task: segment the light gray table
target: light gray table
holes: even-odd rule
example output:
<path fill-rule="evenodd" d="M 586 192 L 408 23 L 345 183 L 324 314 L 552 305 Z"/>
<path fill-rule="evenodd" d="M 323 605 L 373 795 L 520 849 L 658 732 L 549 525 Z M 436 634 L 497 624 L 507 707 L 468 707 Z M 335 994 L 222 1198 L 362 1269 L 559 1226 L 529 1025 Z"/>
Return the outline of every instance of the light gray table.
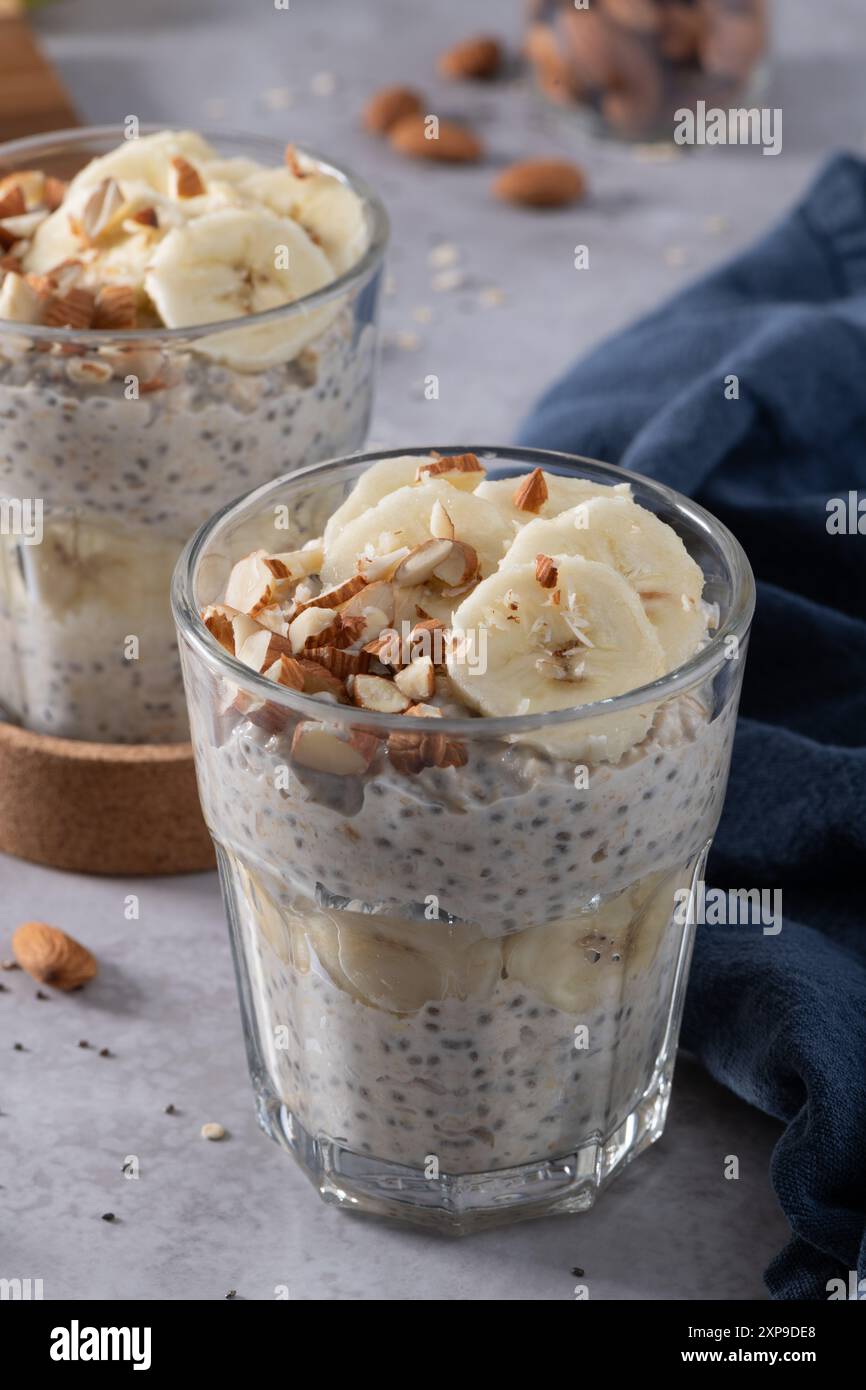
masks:
<path fill-rule="evenodd" d="M 488 88 L 446 88 L 434 78 L 433 58 L 445 41 L 487 26 L 517 41 L 520 5 L 452 0 L 293 0 L 287 13 L 265 1 L 159 0 L 124 7 L 107 0 L 65 0 L 38 13 L 39 30 L 85 121 L 118 122 L 128 113 L 159 122 L 261 131 L 331 151 L 378 185 L 393 215 L 392 292 L 384 304 L 385 347 L 373 437 L 375 444 L 502 442 L 541 388 L 568 360 L 766 228 L 805 186 L 826 150 L 864 145 L 866 98 L 861 77 L 866 35 L 861 0 L 783 0 L 771 103 L 784 109 L 784 153 L 772 160 L 753 150 L 710 150 L 665 162 L 646 162 L 632 148 L 586 143 L 539 108 L 520 81 Z M 681 1061 L 668 1133 L 588 1215 L 533 1223 L 455 1243 L 356 1219 L 322 1207 L 286 1155 L 257 1131 L 247 1079 L 228 946 L 215 875 L 133 883 L 63 875 L 0 859 L 0 957 L 17 922 L 33 917 L 62 925 L 93 948 L 103 965 L 100 979 L 81 994 L 41 1001 L 22 973 L 0 974 L 0 1276 L 43 1278 L 46 1298 L 221 1298 L 232 1288 L 243 1298 L 270 1299 L 281 1284 L 297 1299 L 541 1300 L 573 1298 L 574 1266 L 584 1268 L 591 1298 L 761 1298 L 761 1270 L 788 1234 L 768 1184 L 767 1164 L 778 1129 Z M 574 154 L 587 167 L 593 196 L 578 209 L 543 217 L 498 206 L 488 196 L 489 171 L 417 168 L 358 131 L 357 113 L 371 88 L 392 81 L 411 81 L 430 93 L 437 110 L 469 117 L 483 133 L 494 163 L 555 150 Z M 461 284 L 437 289 L 430 251 L 450 246 Z M 226 1142 L 206 1145 L 198 1131 L 210 1119 L 228 1127 Z M 576 274 L 571 260 L 578 241 L 591 247 L 591 271 Z M 420 383 L 432 371 L 440 377 L 439 402 L 425 401 Z M 140 921 L 124 920 L 124 898 L 140 895 Z M 140 1160 L 139 1180 L 125 1180 L 120 1169 L 130 1154 Z M 740 1157 L 739 1182 L 722 1177 L 728 1154 Z"/>

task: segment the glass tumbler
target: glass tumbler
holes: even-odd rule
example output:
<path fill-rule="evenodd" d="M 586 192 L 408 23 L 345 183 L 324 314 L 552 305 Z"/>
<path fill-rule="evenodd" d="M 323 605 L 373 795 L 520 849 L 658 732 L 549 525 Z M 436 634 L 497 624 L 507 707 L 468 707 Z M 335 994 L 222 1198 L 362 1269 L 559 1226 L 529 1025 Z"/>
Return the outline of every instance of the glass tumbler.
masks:
<path fill-rule="evenodd" d="M 326 1201 L 457 1232 L 540 1213 L 586 1209 L 614 1174 L 661 1135 L 666 1115 L 692 940 L 687 909 L 722 809 L 754 594 L 749 562 L 728 530 L 698 506 L 659 484 L 604 464 L 543 451 L 472 448 L 493 477 L 516 477 L 537 467 L 608 484 L 629 478 L 635 499 L 673 526 L 705 574 L 705 598 L 719 613 L 713 637 L 689 662 L 643 689 L 574 710 L 500 718 L 437 718 L 435 731 L 461 752 L 452 766 L 405 770 L 405 741 L 430 736 L 430 719 L 380 714 L 297 694 L 251 672 L 212 639 L 197 615 L 221 597 L 231 564 L 257 546 L 283 552 L 321 534 L 326 520 L 377 454 L 319 464 L 267 485 L 218 513 L 192 539 L 175 570 L 173 594 L 202 807 L 216 847 L 235 960 L 250 1068 L 261 1126 L 291 1151 Z M 599 717 L 642 720 L 647 733 L 614 764 L 584 757 Z M 292 754 L 312 729 L 341 741 L 342 771 L 315 771 Z"/>
<path fill-rule="evenodd" d="M 187 538 L 218 505 L 280 473 L 363 445 L 372 404 L 377 311 L 388 220 L 381 203 L 364 182 L 315 155 L 316 166 L 354 190 L 364 203 L 369 248 L 356 265 L 319 291 L 268 313 L 199 328 L 170 330 L 78 331 L 0 321 L 0 502 L 4 517 L 0 541 L 0 717 L 44 734 L 109 743 L 163 743 L 187 740 L 188 724 L 169 600 L 172 569 Z M 100 128 L 37 137 L 0 146 L 0 177 L 31 168 L 67 179 L 91 159 L 115 148 L 122 138 L 119 128 Z M 233 337 L 253 325 L 275 329 L 299 348 L 289 359 L 256 371 L 237 370 L 231 355 Z M 280 167 L 285 146 L 268 138 L 211 136 L 218 153 Z"/>
<path fill-rule="evenodd" d="M 676 112 L 704 100 L 708 107 L 729 108 L 756 94 L 764 82 L 769 23 L 766 0 L 590 0 L 531 0 L 524 48 L 538 88 L 553 102 L 582 114 L 598 130 L 630 140 L 672 140 Z"/>

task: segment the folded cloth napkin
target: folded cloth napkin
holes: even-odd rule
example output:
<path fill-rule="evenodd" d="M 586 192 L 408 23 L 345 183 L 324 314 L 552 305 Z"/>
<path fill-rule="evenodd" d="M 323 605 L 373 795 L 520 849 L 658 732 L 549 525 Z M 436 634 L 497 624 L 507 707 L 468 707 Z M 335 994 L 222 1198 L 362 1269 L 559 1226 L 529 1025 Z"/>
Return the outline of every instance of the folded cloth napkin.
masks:
<path fill-rule="evenodd" d="M 839 155 L 825 168 L 802 203 L 760 243 L 591 353 L 550 390 L 520 429 L 520 442 L 614 461 L 691 495 L 727 524 L 745 547 L 758 579 L 758 597 L 727 800 L 707 872 L 707 885 L 723 888 L 782 888 L 784 920 L 780 935 L 764 935 L 760 926 L 699 926 L 681 1040 L 719 1081 L 787 1126 L 774 1151 L 770 1177 L 794 1235 L 765 1273 L 773 1297 L 818 1300 L 866 1276 L 866 602 L 866 163 Z M 833 534 L 828 502 L 845 501 L 847 534 Z M 725 399 L 724 380 L 736 375 L 740 399 Z"/>

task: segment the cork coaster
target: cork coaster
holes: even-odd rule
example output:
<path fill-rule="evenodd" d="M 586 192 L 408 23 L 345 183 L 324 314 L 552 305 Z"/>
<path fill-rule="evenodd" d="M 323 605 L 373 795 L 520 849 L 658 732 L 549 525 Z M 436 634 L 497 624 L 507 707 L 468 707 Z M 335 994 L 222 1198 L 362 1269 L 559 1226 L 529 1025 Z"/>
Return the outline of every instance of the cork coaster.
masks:
<path fill-rule="evenodd" d="M 0 722 L 0 852 L 59 869 L 107 875 L 159 875 L 212 869 L 215 863 L 213 847 L 199 807 L 191 745 L 110 745 L 55 738 Z"/>

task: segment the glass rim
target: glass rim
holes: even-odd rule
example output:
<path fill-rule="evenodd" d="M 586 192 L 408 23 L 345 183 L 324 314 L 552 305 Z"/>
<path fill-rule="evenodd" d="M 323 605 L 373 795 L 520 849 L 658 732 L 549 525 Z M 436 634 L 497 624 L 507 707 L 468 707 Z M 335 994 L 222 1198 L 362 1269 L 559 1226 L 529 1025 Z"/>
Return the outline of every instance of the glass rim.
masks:
<path fill-rule="evenodd" d="M 79 343 L 84 347 L 116 346 L 123 344 L 191 343 L 213 334 L 302 316 L 368 280 L 383 261 L 390 235 L 390 221 L 384 204 L 370 184 L 350 169 L 305 145 L 297 144 L 295 148 L 299 154 L 313 160 L 320 171 L 334 176 L 360 197 L 372 220 L 371 239 L 366 251 L 359 261 L 328 284 L 290 303 L 256 314 L 181 328 L 121 329 L 78 329 L 25 324 L 0 318 L 0 335 L 61 343 Z M 118 126 L 104 125 L 48 132 L 0 143 L 0 162 L 11 156 L 28 155 L 50 146 L 70 148 L 117 135 Z M 285 143 L 274 138 L 226 129 L 205 128 L 194 131 L 205 140 L 234 142 L 261 147 L 262 151 L 285 150 Z M 141 134 L 153 134 L 168 129 L 162 125 L 149 123 L 140 125 Z"/>
<path fill-rule="evenodd" d="M 356 706 L 325 702 L 278 685 L 229 654 L 208 631 L 201 619 L 194 598 L 194 573 L 205 546 L 224 524 L 288 484 L 330 475 L 345 467 L 413 454 L 472 452 L 478 456 L 538 466 L 588 464 L 620 482 L 636 479 L 710 537 L 721 551 L 731 577 L 733 594 L 730 613 L 706 645 L 686 662 L 648 684 L 606 699 L 558 710 L 492 717 L 467 715 L 437 718 L 435 731 L 461 738 L 509 736 L 588 721 L 652 702 L 659 703 L 704 680 L 724 659 L 725 642 L 735 636 L 740 644 L 748 633 L 755 605 L 754 577 L 745 551 L 727 527 L 703 507 L 664 484 L 620 467 L 577 455 L 517 446 L 419 446 L 361 452 L 312 464 L 268 482 L 226 504 L 196 530 L 176 563 L 171 586 L 172 611 L 179 635 L 186 639 L 211 670 L 263 698 L 307 719 L 392 732 L 431 732 L 430 717 L 380 713 Z"/>

